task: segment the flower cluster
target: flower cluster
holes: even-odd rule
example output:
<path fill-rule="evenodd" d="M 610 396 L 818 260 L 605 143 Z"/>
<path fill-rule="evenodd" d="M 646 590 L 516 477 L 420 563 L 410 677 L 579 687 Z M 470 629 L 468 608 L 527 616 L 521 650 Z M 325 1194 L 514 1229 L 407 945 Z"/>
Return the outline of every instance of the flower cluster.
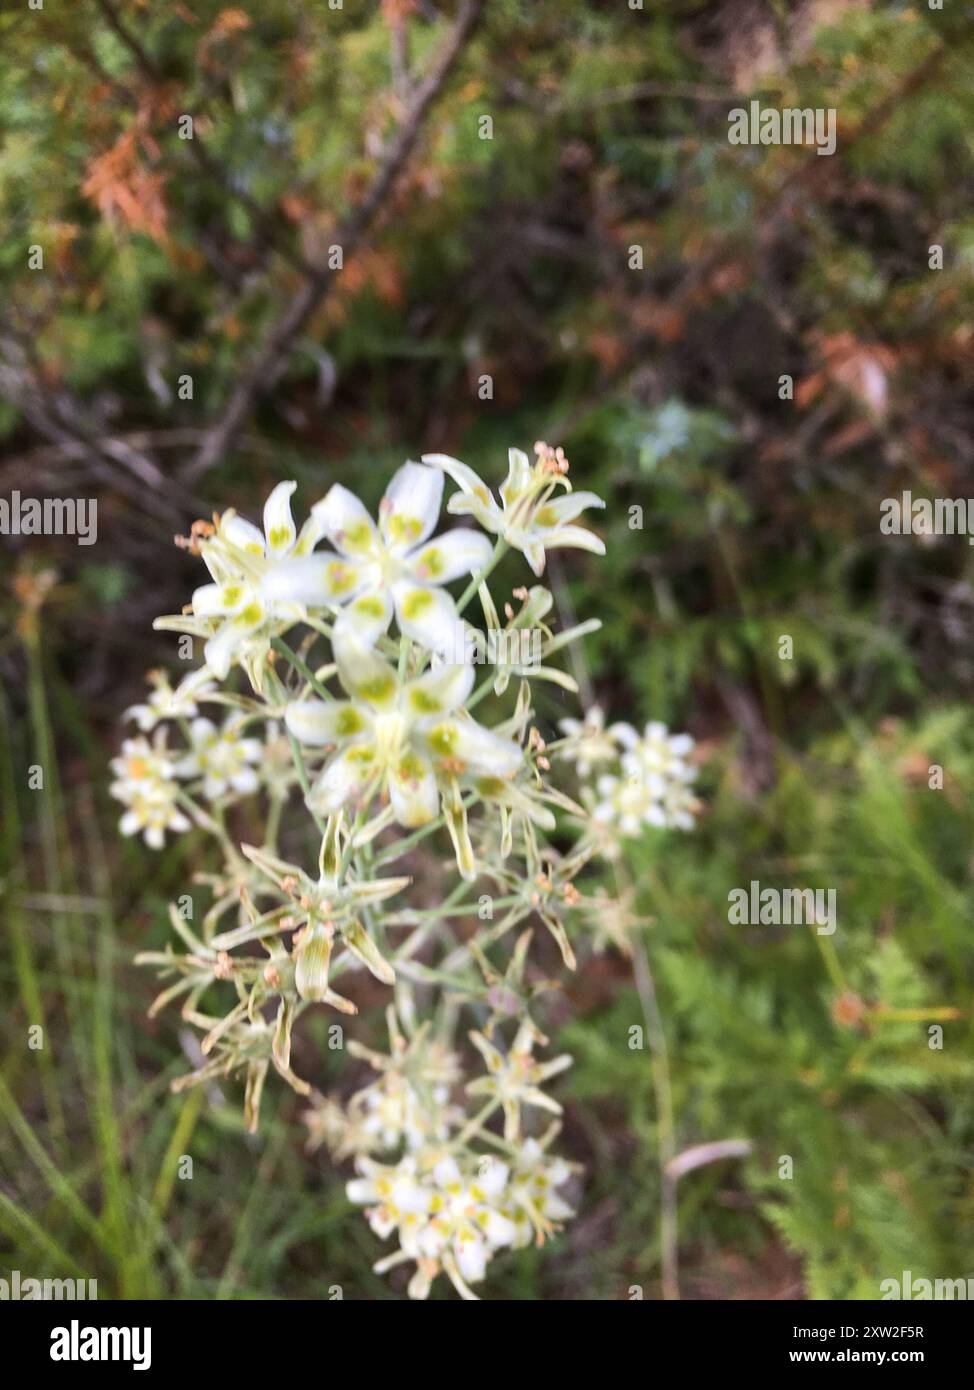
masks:
<path fill-rule="evenodd" d="M 176 767 L 161 738 L 151 744 L 144 736 L 124 741 L 120 756 L 112 760 L 111 768 L 116 777 L 110 788 L 111 794 L 127 807 L 120 821 L 121 832 L 127 836 L 142 832 L 145 843 L 156 850 L 162 848 L 167 830 L 177 832 L 190 829 L 190 822 L 178 806 L 179 787 L 176 781 Z"/>
<path fill-rule="evenodd" d="M 488 1074 L 466 1084 L 466 1096 L 498 1096 L 506 1112 L 504 1140 L 484 1127 L 482 1115 L 469 1118 L 463 1106 L 450 1103 L 451 1090 L 461 1076 L 459 1058 L 423 1024 L 407 1041 L 393 1009 L 387 1012 L 392 1052 L 384 1057 L 350 1042 L 350 1050 L 368 1060 L 380 1078 L 356 1093 L 345 1107 L 319 1096 L 305 1116 L 311 1135 L 309 1148 L 326 1141 L 337 1158 L 354 1155 L 359 1176 L 347 1184 L 348 1198 L 366 1206 L 370 1226 L 383 1241 L 395 1234 L 399 1247 L 376 1263 L 379 1272 L 409 1261 L 415 1266 L 407 1288 L 411 1298 L 426 1298 L 437 1274 L 445 1273 L 463 1298 L 474 1298 L 470 1286 L 484 1279 L 489 1261 L 502 1248 L 544 1243 L 574 1211 L 557 1190 L 570 1180 L 574 1166 L 547 1151 L 559 1128 L 552 1125 L 542 1138 L 518 1139 L 521 1103 L 560 1112 L 560 1106 L 538 1089 L 541 1082 L 570 1063 L 567 1057 L 543 1065 L 533 1061 L 523 1029 L 506 1057 L 477 1032 L 470 1035 L 487 1062 Z"/>
<path fill-rule="evenodd" d="M 548 1157 L 540 1141 L 527 1140 L 512 1165 L 492 1154 L 454 1153 L 446 1146 L 409 1154 L 392 1166 L 364 1157 L 357 1160 L 361 1176 L 347 1185 L 350 1200 L 368 1205 L 369 1225 L 382 1240 L 396 1233 L 400 1248 L 374 1266 L 381 1273 L 407 1260 L 416 1264 L 408 1286 L 409 1297 L 425 1299 L 437 1274 L 445 1272 L 463 1299 L 475 1298 L 470 1286 L 484 1279 L 490 1259 L 504 1247 L 520 1248 L 533 1241 L 540 1244 L 574 1211 L 555 1190 L 569 1179 L 571 1168 L 563 1159 Z"/>
<path fill-rule="evenodd" d="M 562 719 L 559 725 L 564 737 L 555 747 L 562 760 L 572 764 L 582 779 L 595 774 L 594 784 L 583 787 L 583 797 L 591 808 L 594 821 L 626 838 L 640 835 L 645 827 L 693 829 L 700 804 L 692 789 L 698 770 L 690 760 L 695 746 L 690 734 L 671 734 L 664 723 L 648 722 L 641 736 L 631 724 L 620 722 L 606 727 L 603 709 L 594 705 L 582 720 Z"/>
<path fill-rule="evenodd" d="M 625 723 L 606 727 L 597 709 L 583 722 L 562 721 L 563 738 L 547 744 L 554 711 L 548 692 L 578 694 L 558 655 L 599 623 L 554 630 L 555 596 L 540 582 L 498 598 L 496 568 L 519 552 L 538 580 L 554 547 L 604 553 L 604 543 L 580 521 L 601 499 L 572 489 L 564 453 L 539 442 L 533 460 L 513 449 L 498 499 L 470 467 L 442 454 L 407 463 L 391 479 L 374 516 L 345 486 L 333 484 L 299 529 L 292 516 L 293 481 L 278 484 L 266 501 L 261 528 L 230 511 L 196 523 L 182 545 L 202 560 L 210 574 L 182 613 L 158 619 L 155 627 L 200 641 L 204 663 L 175 687 L 155 672 L 149 698 L 126 711 L 139 730 L 114 762 L 112 792 L 126 806 L 120 828 L 161 849 L 167 833 L 205 832 L 217 844 L 219 861 L 194 878 L 212 897 L 198 924 L 194 895 L 184 893 L 169 912 L 176 943 L 140 956 L 165 982 L 152 1010 L 179 1000 L 183 1018 L 200 1032 L 200 1062 L 175 1088 L 242 1077 L 247 1126 L 257 1129 L 265 1081 L 274 1073 L 308 1100 L 309 1144 L 357 1165 L 348 1196 L 364 1206 L 374 1232 L 398 1245 L 376 1268 L 411 1263 L 408 1293 L 423 1298 L 442 1271 L 466 1299 L 496 1253 L 548 1238 L 572 1212 L 562 1193 L 574 1166 L 550 1152 L 562 1106 L 548 1090 L 572 1060 L 552 1053 L 542 1027 L 546 997 L 561 986 L 551 962 L 575 970 L 580 953 L 626 943 L 636 918 L 627 899 L 580 891 L 574 880 L 595 857 L 644 824 L 687 825 L 694 814 L 688 739 L 651 724 L 641 737 Z M 351 1053 L 368 1077 L 346 1101 L 314 1089 L 306 1051 L 291 1048 L 301 1016 L 315 1007 L 330 1011 L 329 1044 Z M 390 1041 L 385 1055 L 344 1030 L 378 991 L 385 1001 Z M 475 524 L 439 529 L 445 481 L 457 485 L 446 510 Z M 559 757 L 567 777 L 553 782 L 550 755 Z"/>
<path fill-rule="evenodd" d="M 194 819 L 201 824 L 209 819 L 193 797 L 216 803 L 257 791 L 262 782 L 257 769 L 266 752 L 263 740 L 244 734 L 244 721 L 233 713 L 218 727 L 208 718 L 198 717 L 183 726 L 183 748 L 169 747 L 169 726 L 158 721 L 171 715 L 161 713 L 158 689 L 149 704 L 133 706 L 129 712 L 142 728 L 154 727 L 153 740 L 143 736 L 123 741 L 121 754 L 111 765 L 115 778 L 110 787 L 111 794 L 128 807 L 119 824 L 124 836 L 141 833 L 146 844 L 156 850 L 163 848 L 166 832 L 179 833 L 190 829 Z M 195 711 L 195 703 L 183 702 L 169 690 L 164 697 L 166 706 Z"/>

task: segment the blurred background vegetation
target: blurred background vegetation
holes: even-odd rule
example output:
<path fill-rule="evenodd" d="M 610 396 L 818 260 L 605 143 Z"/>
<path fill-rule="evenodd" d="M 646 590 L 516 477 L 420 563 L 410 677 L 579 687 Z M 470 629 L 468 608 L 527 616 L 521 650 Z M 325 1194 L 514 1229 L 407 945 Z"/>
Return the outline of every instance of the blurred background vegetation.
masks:
<path fill-rule="evenodd" d="M 369 1269 L 380 1250 L 323 1153 L 305 1156 L 297 1097 L 270 1086 L 259 1135 L 243 1134 L 236 1088 L 171 1097 L 167 1083 L 186 1067 L 175 1016 L 145 1019 L 155 981 L 129 964 L 134 951 L 167 939 L 166 905 L 197 867 L 192 837 L 158 855 L 118 838 L 105 768 L 147 668 L 174 662 L 173 642 L 150 622 L 185 603 L 201 572 L 170 537 L 227 504 L 252 517 L 274 482 L 295 477 L 305 508 L 337 478 L 374 504 L 393 466 L 424 451 L 449 450 L 499 482 L 508 445 L 564 445 L 577 484 L 605 496 L 606 560 L 570 555 L 552 571 L 562 610 L 603 619 L 582 678 L 613 717 L 686 726 L 701 741 L 706 811 L 695 834 L 651 834 L 631 849 L 649 974 L 612 949 L 587 957 L 551 1016 L 556 1043 L 578 1059 L 561 1084 L 567 1150 L 585 1165 L 576 1221 L 548 1248 L 496 1260 L 486 1297 L 570 1299 L 661 1295 L 660 1118 L 651 1057 L 626 1042 L 654 985 L 668 1054 L 675 1148 L 743 1137 L 752 1154 L 689 1172 L 677 1186 L 683 1297 L 877 1297 L 881 1278 L 974 1276 L 972 992 L 972 551 L 963 539 L 880 535 L 880 499 L 901 494 L 972 497 L 972 27 L 969 6 L 910 3 L 572 0 L 370 1 L 78 1 L 0 14 L 0 440 L 0 495 L 98 497 L 98 543 L 3 537 L 0 630 L 0 886 L 4 1053 L 0 1083 L 0 1263 L 26 1272 L 97 1277 L 102 1296 L 248 1297 L 401 1296 Z M 837 889 L 839 931 L 727 925 L 727 892 L 750 881 Z M 838 151 L 728 145 L 727 111 L 755 97 L 767 104 L 838 109 Z M 303 1030 L 298 1066 L 325 1090 L 361 1083 L 358 1065 L 322 1048 L 324 1021 Z M 339 274 L 318 272 L 335 243 L 349 249 Z M 175 1181 L 175 1156 L 194 1154 L 194 1181 Z M 27 767 L 45 767 L 45 791 L 27 790 Z M 28 1051 L 27 1027 L 41 1023 L 47 1046 Z"/>

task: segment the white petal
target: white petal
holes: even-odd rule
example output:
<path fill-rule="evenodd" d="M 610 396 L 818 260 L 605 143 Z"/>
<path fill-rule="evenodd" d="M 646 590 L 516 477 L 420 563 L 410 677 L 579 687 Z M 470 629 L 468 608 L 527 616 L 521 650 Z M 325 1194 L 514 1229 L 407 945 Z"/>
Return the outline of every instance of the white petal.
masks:
<path fill-rule="evenodd" d="M 478 1184 L 489 1197 L 498 1197 L 503 1191 L 507 1183 L 510 1171 L 508 1165 L 491 1156 L 489 1162 L 485 1162 L 478 1180 Z"/>
<path fill-rule="evenodd" d="M 351 492 L 341 484 L 334 484 L 324 498 L 313 506 L 312 513 L 333 545 L 344 555 L 363 557 L 373 552 L 377 538 L 374 524 L 362 502 Z"/>
<path fill-rule="evenodd" d="M 351 601 L 339 613 L 335 623 L 334 638 L 336 647 L 355 639 L 364 647 L 372 647 L 380 636 L 387 631 L 392 618 L 393 604 L 387 591 L 372 590 Z"/>
<path fill-rule="evenodd" d="M 259 529 L 250 522 L 231 511 L 224 514 L 220 526 L 220 534 L 232 544 L 251 553 L 263 555 L 265 548 L 264 537 Z"/>
<path fill-rule="evenodd" d="M 511 1245 L 517 1234 L 515 1224 L 502 1214 L 490 1208 L 484 1222 L 478 1222 L 492 1246 L 497 1247 Z"/>
<path fill-rule="evenodd" d="M 503 514 L 501 509 L 492 498 L 489 506 L 469 495 L 456 491 L 450 498 L 447 509 L 450 514 L 461 516 L 473 516 L 485 530 L 494 534 L 502 534 L 504 529 Z"/>
<path fill-rule="evenodd" d="M 434 1179 L 439 1186 L 445 1187 L 455 1184 L 460 1184 L 462 1180 L 461 1172 L 455 1159 L 450 1155 L 439 1160 L 434 1167 L 433 1171 Z"/>
<path fill-rule="evenodd" d="M 325 746 L 367 736 L 371 730 L 371 716 L 368 711 L 348 701 L 309 700 L 290 704 L 285 713 L 285 722 L 288 729 L 302 744 L 313 746 Z"/>
<path fill-rule="evenodd" d="M 195 713 L 195 709 L 190 707 L 194 698 L 200 698 L 209 693 L 212 687 L 208 685 L 208 676 L 204 666 L 187 675 L 180 683 L 173 694 L 173 705 L 187 703 L 186 713 Z"/>
<path fill-rule="evenodd" d="M 296 557 L 306 555 L 310 553 L 319 539 L 325 534 L 323 525 L 320 518 L 312 514 L 307 519 L 302 526 L 292 550 L 292 555 Z"/>
<path fill-rule="evenodd" d="M 444 590 L 413 585 L 405 581 L 397 581 L 392 590 L 399 630 L 431 651 L 453 661 L 463 661 L 466 650 L 464 631 L 452 596 Z"/>
<path fill-rule="evenodd" d="M 406 685 L 404 704 L 407 715 L 417 718 L 452 712 L 461 706 L 470 694 L 476 677 L 472 665 L 454 663 L 435 668 Z"/>
<path fill-rule="evenodd" d="M 520 546 L 532 570 L 537 577 L 541 577 L 544 571 L 546 559 L 544 545 L 540 541 L 529 542 Z"/>
<path fill-rule="evenodd" d="M 380 527 L 383 538 L 390 549 L 402 553 L 422 543 L 432 532 L 438 519 L 443 489 L 443 474 L 435 469 L 408 461 L 394 475 L 380 504 Z"/>
<path fill-rule="evenodd" d="M 422 456 L 423 463 L 440 469 L 447 473 L 464 493 L 473 497 L 484 507 L 496 507 L 496 503 L 489 489 L 473 469 L 456 459 L 444 454 L 427 454 Z"/>
<path fill-rule="evenodd" d="M 268 602 L 288 602 L 302 604 L 308 608 L 332 607 L 353 597 L 362 589 L 367 580 L 369 567 L 361 562 L 347 559 L 329 552 L 317 552 L 312 555 L 282 561 L 273 567 L 261 581 L 261 592 Z"/>
<path fill-rule="evenodd" d="M 484 534 L 465 528 L 460 528 L 445 533 L 413 552 L 408 559 L 408 569 L 422 584 L 439 585 L 448 583 L 464 575 L 475 573 L 483 568 L 491 558 L 492 544 Z"/>
<path fill-rule="evenodd" d="M 233 656 L 247 636 L 232 621 L 227 621 L 206 643 L 204 649 L 205 664 L 218 680 L 224 680 L 228 675 Z"/>
<path fill-rule="evenodd" d="M 432 1282 L 430 1271 L 423 1265 L 418 1265 L 407 1286 L 407 1292 L 410 1299 L 417 1301 L 425 1300 L 430 1292 Z"/>
<path fill-rule="evenodd" d="M 441 721 L 423 732 L 422 738 L 436 759 L 444 760 L 451 770 L 461 769 L 475 774 L 502 778 L 510 776 L 520 767 L 523 755 L 520 747 L 511 741 L 494 734 L 471 719 L 451 718 Z"/>
<path fill-rule="evenodd" d="M 259 778 L 253 768 L 248 767 L 240 770 L 231 777 L 230 782 L 233 789 L 240 794 L 250 794 L 257 790 L 259 783 Z"/>
<path fill-rule="evenodd" d="M 217 736 L 217 730 L 212 721 L 204 717 L 197 717 L 192 722 L 190 726 L 191 737 L 194 745 L 205 744 L 211 744 Z"/>
<path fill-rule="evenodd" d="M 622 721 L 612 724 L 607 732 L 622 746 L 630 749 L 635 747 L 640 742 L 640 737 L 636 729 L 630 724 Z"/>
<path fill-rule="evenodd" d="M 435 777 L 429 764 L 415 754 L 410 754 L 400 760 L 390 774 L 388 783 L 391 804 L 398 824 L 406 828 L 418 828 L 436 817 L 439 810 L 439 798 Z"/>
<path fill-rule="evenodd" d="M 354 745 L 331 760 L 312 788 L 310 802 L 319 813 L 330 814 L 349 804 L 354 807 L 361 802 L 367 789 L 375 777 L 375 762 L 371 749 L 367 744 Z"/>
<path fill-rule="evenodd" d="M 192 597 L 193 612 L 198 616 L 223 616 L 238 610 L 250 595 L 251 591 L 248 586 L 241 583 L 232 582 L 224 584 L 207 584 L 195 590 Z"/>
<path fill-rule="evenodd" d="M 470 1283 L 477 1282 L 485 1276 L 488 1251 L 486 1243 L 482 1238 L 476 1236 L 466 1240 L 457 1238 L 455 1245 L 458 1267 L 463 1278 Z"/>
<path fill-rule="evenodd" d="M 525 488 L 530 478 L 531 466 L 527 456 L 520 450 L 512 448 L 508 450 L 509 466 L 507 478 L 500 488 L 500 492 L 505 505 L 505 509 L 509 509 L 511 504 Z"/>
<path fill-rule="evenodd" d="M 594 493 L 582 491 L 567 494 L 547 503 L 541 508 L 537 521 L 543 526 L 558 525 L 572 521 L 586 508 L 605 508 L 605 502 Z M 548 521 L 548 514 L 552 515 L 552 520 Z"/>
<path fill-rule="evenodd" d="M 400 692 L 399 680 L 394 669 L 378 654 L 354 641 L 349 641 L 335 646 L 334 651 L 340 680 L 347 691 L 375 708 L 387 709 L 394 703 Z"/>
<path fill-rule="evenodd" d="M 549 533 L 542 532 L 544 546 L 550 549 L 568 547 L 579 548 L 600 555 L 605 555 L 606 551 L 604 542 L 592 532 L 582 527 L 569 525 L 561 526 Z"/>
<path fill-rule="evenodd" d="M 265 504 L 263 514 L 264 531 L 266 539 L 266 552 L 269 557 L 283 555 L 291 550 L 295 542 L 297 534 L 291 511 L 290 498 L 296 489 L 296 483 L 292 481 L 279 483 L 270 494 Z"/>
<path fill-rule="evenodd" d="M 566 1202 L 556 1194 L 548 1192 L 544 1200 L 543 1215 L 551 1221 L 561 1221 L 571 1217 L 575 1214 L 574 1209 Z"/>

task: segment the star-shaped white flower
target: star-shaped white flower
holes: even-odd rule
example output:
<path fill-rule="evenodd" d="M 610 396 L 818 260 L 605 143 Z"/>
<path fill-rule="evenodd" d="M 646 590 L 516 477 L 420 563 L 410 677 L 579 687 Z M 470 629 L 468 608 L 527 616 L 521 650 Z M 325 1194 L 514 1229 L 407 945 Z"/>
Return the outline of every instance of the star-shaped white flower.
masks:
<path fill-rule="evenodd" d="M 482 1034 L 474 1030 L 468 1035 L 486 1062 L 488 1074 L 469 1083 L 466 1088 L 468 1094 L 490 1096 L 500 1100 L 505 1118 L 504 1134 L 507 1141 L 517 1140 L 520 1133 L 522 1105 L 541 1108 L 560 1115 L 563 1108 L 540 1088 L 542 1084 L 571 1065 L 573 1060 L 567 1053 L 542 1063 L 531 1055 L 535 1039 L 534 1029 L 524 1023 L 519 1029 L 509 1052 L 506 1056 Z"/>
<path fill-rule="evenodd" d="M 205 698 L 215 690 L 215 685 L 209 679 L 209 672 L 204 667 L 188 675 L 174 691 L 167 675 L 161 671 L 149 672 L 149 680 L 153 687 L 152 691 L 145 702 L 132 705 L 124 711 L 123 719 L 133 719 L 142 733 L 151 732 L 161 720 L 191 718 L 198 713 L 197 699 Z"/>
<path fill-rule="evenodd" d="M 670 734 L 666 724 L 656 721 L 646 723 L 642 736 L 628 723 L 618 723 L 612 730 L 625 751 L 622 757 L 622 767 L 628 773 L 651 777 L 656 776 L 688 782 L 695 778 L 695 769 L 687 761 L 695 746 L 692 736 L 685 733 Z"/>
<path fill-rule="evenodd" d="M 177 804 L 179 788 L 175 780 L 175 768 L 170 753 L 158 735 L 153 745 L 144 737 L 124 741 L 120 756 L 112 760 L 111 765 L 115 778 L 110 788 L 111 795 L 128 807 L 120 820 L 120 831 L 125 837 L 141 832 L 146 846 L 158 850 L 163 848 L 166 830 L 177 833 L 191 829 L 191 822 Z"/>
<path fill-rule="evenodd" d="M 336 646 L 351 637 L 369 646 L 388 629 L 394 610 L 400 631 L 432 652 L 456 652 L 462 631 L 454 600 L 443 586 L 486 565 L 491 553 L 491 543 L 480 533 L 461 527 L 430 540 L 438 519 L 443 489 L 442 472 L 409 461 L 396 472 L 379 506 L 379 520 L 376 526 L 362 502 L 342 484 L 334 484 L 323 500 L 311 509 L 314 518 L 338 553 L 320 552 L 275 568 L 262 587 L 265 599 L 303 604 L 306 608 L 341 608 L 335 629 Z"/>
<path fill-rule="evenodd" d="M 561 1157 L 546 1153 L 548 1139 L 556 1129 L 540 1142 L 532 1137 L 523 1141 L 516 1155 L 515 1170 L 510 1180 L 509 1195 L 514 1208 L 513 1217 L 517 1233 L 513 1242 L 514 1248 L 522 1248 L 533 1241 L 539 1245 L 567 1219 L 576 1213 L 555 1190 L 572 1176 L 572 1165 Z"/>
<path fill-rule="evenodd" d="M 594 533 L 573 523 L 587 507 L 604 508 L 605 502 L 592 492 L 573 492 L 566 476 L 568 465 L 561 453 L 539 444 L 535 447 L 539 458 L 533 466 L 522 451 L 510 448 L 508 477 L 500 487 L 501 505 L 497 503 L 489 488 L 469 466 L 445 454 L 424 454 L 423 462 L 448 473 L 461 490 L 450 499 L 447 510 L 456 515 L 473 515 L 487 531 L 502 537 L 510 546 L 523 552 L 536 576 L 543 573 L 548 549 L 563 547 L 581 548 L 600 555 L 605 555 L 605 545 Z M 559 487 L 566 489 L 565 495 L 554 499 L 554 490 Z"/>
<path fill-rule="evenodd" d="M 350 642 L 335 652 L 340 681 L 352 698 L 345 701 L 295 701 L 285 712 L 286 725 L 301 743 L 338 749 L 314 783 L 307 805 L 326 816 L 347 805 L 367 808 L 376 794 L 389 797 L 395 819 L 408 828 L 424 826 L 443 809 L 456 851 L 458 867 L 465 878 L 475 876 L 459 779 L 471 775 L 500 779 L 513 777 L 522 761 L 522 750 L 512 739 L 500 737 L 464 713 L 463 704 L 475 682 L 472 666 L 441 666 L 405 682 L 377 652 Z"/>
<path fill-rule="evenodd" d="M 175 774 L 183 778 L 203 777 L 202 789 L 205 797 L 212 800 L 231 791 L 241 794 L 248 794 L 258 790 L 259 778 L 253 764 L 260 762 L 264 752 L 264 746 L 260 739 L 242 736 L 240 718 L 232 713 L 220 729 L 206 717 L 195 718 L 190 726 L 191 748 L 175 765 Z"/>
<path fill-rule="evenodd" d="M 367 806 L 376 794 L 388 794 L 396 821 L 408 828 L 422 826 L 438 814 L 441 795 L 457 777 L 469 774 L 510 778 L 521 764 L 523 751 L 515 742 L 492 733 L 461 711 L 475 681 L 472 666 L 443 665 L 405 683 L 377 652 L 349 642 L 336 652 L 338 675 L 351 699 L 334 701 L 309 700 L 292 703 L 285 712 L 287 727 L 301 743 L 337 748 L 312 789 L 310 803 L 325 815 L 349 805 Z"/>
<path fill-rule="evenodd" d="M 606 729 L 604 712 L 599 705 L 595 705 L 585 712 L 583 720 L 564 718 L 560 720 L 558 726 L 565 738 L 558 750 L 559 756 L 566 761 L 575 763 L 579 777 L 587 777 L 595 764 L 614 760 L 620 754 L 616 738 L 621 742 L 621 731 L 631 726 L 615 724 Z"/>
<path fill-rule="evenodd" d="M 405 1156 L 397 1165 L 383 1165 L 363 1155 L 356 1164 L 362 1176 L 349 1182 L 345 1191 L 352 1202 L 372 1204 L 366 1213 L 372 1229 L 383 1239 L 397 1231 L 401 1248 L 375 1265 L 377 1273 L 410 1259 L 418 1266 L 407 1287 L 411 1299 L 425 1299 L 437 1274 L 444 1270 L 464 1299 L 476 1299 L 468 1285 L 484 1279 L 488 1263 L 498 1249 L 513 1244 L 517 1234 L 515 1222 L 500 1209 L 507 1196 L 509 1166 L 490 1156 L 477 1161 L 476 1176 L 468 1159 L 464 1168 L 451 1153 L 432 1150 Z"/>
<path fill-rule="evenodd" d="M 248 650 L 269 640 L 273 634 L 300 618 L 300 610 L 295 604 L 272 598 L 264 591 L 267 578 L 283 560 L 308 554 L 322 534 L 321 522 L 313 514 L 298 533 L 291 513 L 290 498 L 297 484 L 292 481 L 278 483 L 266 501 L 263 514 L 264 532 L 232 511 L 225 512 L 211 535 L 199 541 L 199 551 L 214 581 L 197 589 L 192 596 L 192 620 L 157 620 L 155 626 L 196 632 L 207 639 L 204 651 L 206 666 L 219 680 L 225 679 L 233 663 L 244 659 Z"/>

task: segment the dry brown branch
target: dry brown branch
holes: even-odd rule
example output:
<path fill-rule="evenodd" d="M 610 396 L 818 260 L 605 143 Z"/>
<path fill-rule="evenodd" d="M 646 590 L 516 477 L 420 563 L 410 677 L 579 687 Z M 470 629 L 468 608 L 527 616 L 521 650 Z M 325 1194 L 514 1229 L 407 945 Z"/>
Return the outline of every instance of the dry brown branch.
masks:
<path fill-rule="evenodd" d="M 322 265 L 305 281 L 276 321 L 271 325 L 251 363 L 232 392 L 221 415 L 209 432 L 204 446 L 183 474 L 187 481 L 195 481 L 222 459 L 251 413 L 262 390 L 279 377 L 296 342 L 313 314 L 323 305 L 333 287 L 335 271 Z M 401 126 L 389 145 L 370 187 L 335 235 L 346 258 L 359 247 L 391 193 L 415 147 L 428 112 L 442 90 L 481 18 L 487 0 L 465 0 L 451 31 L 434 60 L 429 72 L 412 96 Z"/>

